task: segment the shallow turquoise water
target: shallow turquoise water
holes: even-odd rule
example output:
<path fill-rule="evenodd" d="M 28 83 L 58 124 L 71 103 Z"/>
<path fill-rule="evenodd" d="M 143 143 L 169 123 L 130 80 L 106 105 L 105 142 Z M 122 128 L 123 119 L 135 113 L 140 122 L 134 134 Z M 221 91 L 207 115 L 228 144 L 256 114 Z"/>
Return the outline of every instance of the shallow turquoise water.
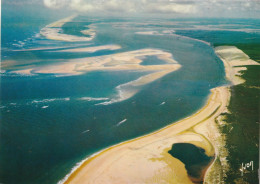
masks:
<path fill-rule="evenodd" d="M 210 89 L 220 85 L 225 84 L 223 64 L 216 56 L 213 50 L 209 45 L 193 40 L 173 35 L 139 35 L 134 33 L 141 29 L 162 31 L 166 28 L 155 20 L 151 23 L 141 26 L 134 24 L 140 20 L 128 20 L 102 19 L 85 20 L 84 17 L 79 17 L 74 21 L 83 21 L 79 23 L 69 23 L 64 30 L 67 34 L 77 34 L 82 28 L 84 20 L 86 24 L 95 23 L 97 35 L 93 41 L 80 43 L 68 43 L 59 41 L 49 40 L 41 36 L 33 38 L 33 42 L 26 43 L 17 49 L 17 45 L 6 44 L 3 48 L 3 60 L 15 60 L 16 64 L 11 70 L 26 67 L 33 65 L 42 66 L 59 62 L 66 62 L 70 59 L 99 56 L 147 48 L 160 49 L 172 53 L 174 59 L 182 65 L 181 69 L 142 87 L 141 91 L 128 100 L 108 105 L 95 105 L 117 94 L 116 86 L 136 79 L 145 73 L 131 71 L 123 72 L 92 72 L 76 76 L 39 75 L 29 76 L 24 76 L 7 73 L 3 73 L 1 77 L 1 137 L 0 182 L 7 183 L 56 183 L 66 175 L 76 163 L 99 150 L 117 143 L 152 132 L 193 113 L 203 106 L 209 94 Z M 33 48 L 48 46 L 55 47 L 57 51 L 63 48 L 79 48 L 87 45 L 93 46 L 107 44 L 117 44 L 121 46 L 121 50 L 109 51 L 100 51 L 92 53 L 79 53 L 51 52 L 47 49 L 38 51 L 13 51 L 18 49 Z M 154 58 L 146 57 L 145 63 L 150 59 L 153 65 L 161 62 Z M 93 101 L 83 100 L 82 97 L 91 97 Z M 127 119 L 123 124 L 117 126 L 123 119 Z M 68 29 L 73 25 L 78 25 L 72 30 Z M 96 100 L 92 98 L 101 98 L 104 100 Z"/>

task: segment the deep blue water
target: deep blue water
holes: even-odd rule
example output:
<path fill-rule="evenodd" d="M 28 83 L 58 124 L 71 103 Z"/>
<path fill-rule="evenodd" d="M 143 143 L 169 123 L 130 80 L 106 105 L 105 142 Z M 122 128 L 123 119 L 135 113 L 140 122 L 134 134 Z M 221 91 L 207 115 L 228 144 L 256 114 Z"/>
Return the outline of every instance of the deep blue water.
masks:
<path fill-rule="evenodd" d="M 9 22 L 8 26 L 2 28 L 2 36 L 7 35 L 3 40 L 2 57 L 3 61 L 14 60 L 15 64 L 1 75 L 1 116 L 0 183 L 56 183 L 66 175 L 76 163 L 97 151 L 117 143 L 152 132 L 193 113 L 203 106 L 209 94 L 210 89 L 220 85 L 225 84 L 223 64 L 215 54 L 213 49 L 206 44 L 185 38 L 171 35 L 139 35 L 134 33 L 144 28 L 162 30 L 166 29 L 154 20 L 152 25 L 148 24 L 140 28 L 139 24 L 129 27 L 125 24 L 133 25 L 140 20 L 88 19 L 79 16 L 74 23 L 67 23 L 64 33 L 78 35 L 84 24 L 95 23 L 97 34 L 93 41 L 78 43 L 68 43 L 60 41 L 49 40 L 37 34 L 42 27 L 42 21 L 23 20 L 34 26 L 25 29 L 14 36 L 15 31 L 21 30 L 15 22 Z M 23 76 L 7 73 L 12 70 L 35 66 L 42 66 L 59 62 L 66 62 L 70 59 L 106 55 L 141 49 L 150 48 L 160 49 L 172 53 L 174 59 L 182 65 L 181 69 L 142 87 L 141 91 L 128 100 L 108 105 L 94 105 L 102 101 L 92 101 L 82 100 L 81 97 L 104 98 L 110 98 L 117 94 L 116 86 L 136 79 L 145 73 L 131 71 L 123 72 L 91 72 L 76 76 L 64 76 L 46 75 Z M 22 51 L 20 49 L 44 47 L 48 46 L 59 48 L 72 48 L 86 46 L 106 45 L 107 44 L 118 44 L 123 48 L 113 51 L 100 51 L 92 53 L 77 53 L 51 52 L 47 49 L 38 51 Z M 149 60 L 153 64 L 158 64 L 159 60 L 147 57 L 143 64 Z M 124 119 L 128 120 L 119 126 L 115 125 Z M 47 20 L 45 25 L 52 22 Z M 23 45 L 17 46 L 22 41 Z M 33 41 L 27 40 L 33 37 Z M 159 105 L 164 101 L 165 105 Z M 114 26 L 119 24 L 124 26 Z M 73 30 L 69 29 L 74 26 Z"/>

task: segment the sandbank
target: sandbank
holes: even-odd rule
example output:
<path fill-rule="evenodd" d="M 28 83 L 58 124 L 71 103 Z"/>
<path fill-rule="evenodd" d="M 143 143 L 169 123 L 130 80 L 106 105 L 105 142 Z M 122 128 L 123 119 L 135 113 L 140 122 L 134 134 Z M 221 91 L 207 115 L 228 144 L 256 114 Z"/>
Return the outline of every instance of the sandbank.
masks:
<path fill-rule="evenodd" d="M 12 73 L 24 75 L 32 75 L 32 68 L 28 68 L 30 69 L 27 69 L 15 71 L 9 72 Z"/>
<path fill-rule="evenodd" d="M 62 41 L 72 42 L 85 41 L 91 41 L 95 36 L 95 34 L 89 35 L 89 37 L 83 37 L 71 35 L 66 34 L 62 34 L 62 29 L 60 28 L 44 27 L 46 28 L 41 29 L 40 33 L 48 39 Z"/>
<path fill-rule="evenodd" d="M 143 78 L 139 80 L 142 84 L 146 83 L 151 82 L 171 72 L 180 68 L 180 65 L 173 59 L 171 54 L 157 49 L 142 49 L 140 50 L 132 51 L 109 55 L 83 58 L 79 59 L 73 59 L 66 62 L 61 62 L 55 65 L 50 65 L 39 67 L 33 68 L 35 74 L 71 74 L 73 75 L 80 74 L 92 71 L 118 71 L 123 70 L 146 71 L 150 71 L 154 73 L 147 75 L 149 76 Z M 147 56 L 155 56 L 162 60 L 164 60 L 166 64 L 160 65 L 141 65 L 143 59 Z M 91 51 L 96 50 L 102 48 L 102 47 L 92 47 L 84 49 Z M 116 49 L 120 46 L 113 46 L 112 49 Z M 102 46 L 105 48 L 112 48 L 109 46 Z M 19 71 L 16 71 L 22 73 L 23 70 Z M 73 52 L 73 49 L 69 51 Z M 133 84 L 137 86 L 137 83 Z"/>
<path fill-rule="evenodd" d="M 182 66 L 172 58 L 172 54 L 158 49 L 142 49 L 138 50 L 102 56 L 82 58 L 78 59 L 73 59 L 66 62 L 59 62 L 58 64 L 32 68 L 29 70 L 18 70 L 14 72 L 21 74 L 28 74 L 28 72 L 33 71 L 33 74 L 46 74 L 71 75 L 79 75 L 87 72 L 94 71 L 132 71 L 149 72 L 149 73 L 133 81 L 117 86 L 116 88 L 118 95 L 114 97 L 109 101 L 98 104 L 96 105 L 107 105 L 125 100 L 130 98 L 140 91 L 140 87 L 139 89 L 138 86 L 142 86 L 152 82 L 174 71 L 178 70 Z M 69 49 L 62 51 L 75 52 L 82 52 L 80 51 L 93 52 L 99 50 L 108 49 L 113 50 L 121 48 L 120 46 L 116 45 L 103 45 L 105 46 L 89 47 L 85 48 Z M 159 59 L 164 61 L 166 64 L 156 65 L 140 65 L 147 56 L 155 56 Z"/>
<path fill-rule="evenodd" d="M 63 19 L 59 20 L 48 25 L 45 27 L 61 27 L 66 23 L 71 21 L 78 15 L 74 15 L 67 17 Z"/>

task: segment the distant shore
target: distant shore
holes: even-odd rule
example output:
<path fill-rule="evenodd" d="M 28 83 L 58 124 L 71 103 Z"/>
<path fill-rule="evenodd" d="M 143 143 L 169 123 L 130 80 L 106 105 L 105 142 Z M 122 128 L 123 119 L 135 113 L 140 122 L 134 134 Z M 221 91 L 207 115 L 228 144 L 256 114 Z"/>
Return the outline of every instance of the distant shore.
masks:
<path fill-rule="evenodd" d="M 68 42 L 77 42 L 82 41 L 84 42 L 93 40 L 96 35 L 96 31 L 90 28 L 89 28 L 85 30 L 81 30 L 81 33 L 86 35 L 90 37 L 79 36 L 64 34 L 60 32 L 62 32 L 61 30 L 62 26 L 67 23 L 72 21 L 73 19 L 77 17 L 77 15 L 73 15 L 73 16 L 68 17 L 57 21 L 52 23 L 41 29 L 40 33 L 41 35 L 46 37 L 47 39 L 56 40 Z"/>

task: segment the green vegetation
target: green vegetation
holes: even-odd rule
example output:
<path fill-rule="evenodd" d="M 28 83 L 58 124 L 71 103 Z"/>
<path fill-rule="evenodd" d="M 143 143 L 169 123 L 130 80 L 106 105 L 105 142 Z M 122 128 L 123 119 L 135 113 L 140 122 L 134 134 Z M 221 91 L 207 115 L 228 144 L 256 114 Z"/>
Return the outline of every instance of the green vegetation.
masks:
<path fill-rule="evenodd" d="M 244 71 L 242 76 L 246 81 L 245 83 L 235 86 L 231 86 L 231 96 L 230 103 L 228 109 L 230 113 L 225 114 L 225 121 L 227 122 L 226 126 L 221 127 L 221 131 L 226 135 L 226 146 L 229 152 L 227 159 L 230 166 L 230 168 L 225 177 L 223 182 L 228 184 L 235 183 L 247 183 L 254 184 L 259 183 L 258 177 L 259 159 L 259 127 L 260 93 L 260 66 L 247 66 L 248 71 Z M 244 51 L 252 59 L 259 62 L 260 58 L 260 44 L 236 44 L 235 46 Z M 254 170 L 252 171 L 251 167 L 244 171 L 243 175 L 242 177 L 240 169 L 242 163 L 248 163 L 252 160 L 254 165 Z M 227 45 L 226 43 L 221 45 Z"/>

